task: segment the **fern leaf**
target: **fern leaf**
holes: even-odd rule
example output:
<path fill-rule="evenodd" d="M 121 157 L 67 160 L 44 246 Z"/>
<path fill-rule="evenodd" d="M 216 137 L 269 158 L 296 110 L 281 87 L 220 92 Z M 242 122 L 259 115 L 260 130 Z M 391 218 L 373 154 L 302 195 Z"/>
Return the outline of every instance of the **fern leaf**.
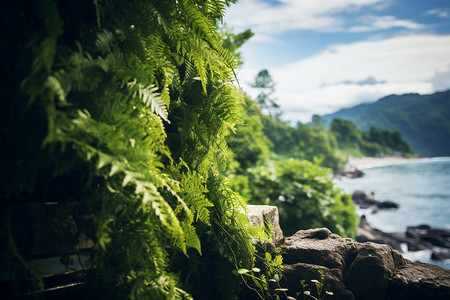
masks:
<path fill-rule="evenodd" d="M 157 88 L 153 85 L 148 86 L 144 86 L 144 85 L 136 82 L 136 80 L 127 84 L 134 97 L 139 97 L 143 102 L 146 106 L 150 107 L 152 111 L 159 116 L 164 120 L 169 123 L 168 117 L 168 113 L 166 105 L 164 101 L 160 97 L 158 93 L 156 93 Z"/>
<path fill-rule="evenodd" d="M 57 95 L 59 100 L 62 102 L 66 102 L 66 96 L 65 92 L 57 78 L 53 76 L 49 76 L 47 79 L 46 85 L 51 91 Z"/>
<path fill-rule="evenodd" d="M 111 52 L 111 48 L 114 38 L 113 34 L 110 32 L 106 30 L 103 31 L 98 33 L 97 36 L 96 45 L 101 52 L 102 50 L 102 53 L 106 53 Z"/>
<path fill-rule="evenodd" d="M 195 249 L 199 252 L 200 255 L 202 255 L 201 246 L 201 244 L 198 236 L 196 232 L 195 227 L 190 224 L 185 223 L 183 226 L 183 230 L 185 234 L 186 238 L 186 243 L 187 247 L 191 247 Z"/>

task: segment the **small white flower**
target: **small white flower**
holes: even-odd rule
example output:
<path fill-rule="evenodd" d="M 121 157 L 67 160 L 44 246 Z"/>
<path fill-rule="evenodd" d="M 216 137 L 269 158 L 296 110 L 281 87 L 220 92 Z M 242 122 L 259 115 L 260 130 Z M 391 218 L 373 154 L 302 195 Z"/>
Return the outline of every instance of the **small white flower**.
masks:
<path fill-rule="evenodd" d="M 319 281 L 314 279 L 310 281 L 314 283 L 319 283 Z"/>
<path fill-rule="evenodd" d="M 331 295 L 329 296 L 333 295 L 333 292 L 326 291 L 326 294 Z"/>
<path fill-rule="evenodd" d="M 310 295 L 310 291 L 304 291 L 305 296 L 306 295 Z"/>
<path fill-rule="evenodd" d="M 255 266 L 252 270 L 252 271 L 257 273 L 260 272 L 260 269 L 256 267 Z"/>

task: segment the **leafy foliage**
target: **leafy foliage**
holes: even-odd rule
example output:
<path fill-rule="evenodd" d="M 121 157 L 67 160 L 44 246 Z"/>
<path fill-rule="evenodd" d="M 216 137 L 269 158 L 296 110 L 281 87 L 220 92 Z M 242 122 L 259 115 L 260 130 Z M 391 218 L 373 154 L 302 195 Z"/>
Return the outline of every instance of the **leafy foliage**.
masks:
<path fill-rule="evenodd" d="M 262 164 L 269 158 L 270 148 L 272 145 L 270 141 L 263 131 L 264 127 L 262 117 L 261 107 L 246 95 L 245 94 L 243 103 L 240 106 L 240 113 L 242 124 L 238 124 L 236 128 L 236 134 L 231 135 L 227 138 L 228 144 L 232 152 L 230 155 L 238 164 L 229 168 L 232 174 L 236 173 L 241 174 L 249 168 Z"/>
<path fill-rule="evenodd" d="M 257 204 L 268 204 L 278 206 L 280 217 L 280 225 L 287 236 L 294 234 L 297 230 L 321 227 L 325 227 L 342 236 L 354 237 L 358 220 L 351 197 L 335 187 L 329 176 L 331 172 L 312 163 L 293 159 L 276 161 L 268 168 L 255 168 L 250 171 L 250 185 L 255 187 L 252 191 L 252 201 Z"/>
<path fill-rule="evenodd" d="M 201 280 L 191 276 L 196 268 L 204 268 L 213 256 L 217 262 L 215 288 L 209 290 L 209 297 L 228 299 L 239 287 L 239 278 L 231 273 L 236 267 L 251 267 L 253 255 L 247 220 L 242 213 L 242 204 L 221 173 L 225 169 L 226 137 L 239 120 L 240 92 L 230 84 L 235 64 L 233 57 L 224 49 L 216 32 L 216 22 L 221 19 L 228 1 L 98 1 L 77 3 L 42 0 L 29 5 L 23 2 L 11 3 L 3 13 L 11 29 L 1 49 L 3 57 L 12 57 L 1 66 L 7 71 L 1 134 L 7 146 L 2 158 L 1 187 L 2 201 L 6 206 L 17 201 L 58 202 L 61 209 L 57 218 L 50 220 L 60 227 L 59 234 L 70 242 L 75 253 L 77 237 L 82 233 L 94 242 L 90 276 L 92 297 L 126 299 L 142 299 L 191 298 L 189 294 L 199 289 Z M 188 262 L 181 265 L 174 257 L 182 258 Z M 15 239 L 12 229 L 8 239 Z M 196 277 L 205 277 L 207 273 L 201 273 Z"/>
<path fill-rule="evenodd" d="M 329 178 L 331 170 L 319 167 L 319 164 L 331 165 L 337 168 L 340 163 L 336 138 L 320 124 L 315 127 L 299 124 L 297 128 L 291 127 L 279 120 L 262 114 L 260 105 L 246 97 L 241 113 L 243 124 L 237 126 L 236 134 L 228 138 L 234 161 L 229 166 L 230 179 L 233 185 L 233 189 L 252 204 L 266 204 L 278 206 L 281 226 L 286 235 L 290 235 L 301 229 L 307 229 L 317 227 L 327 227 L 334 232 L 344 236 L 354 236 L 356 232 L 357 218 L 354 207 L 350 197 L 334 187 L 333 183 Z M 311 163 L 304 159 L 316 162 Z"/>
<path fill-rule="evenodd" d="M 290 157 L 302 160 L 307 160 L 311 162 L 319 161 L 322 166 L 337 170 L 343 167 L 345 163 L 345 156 L 339 151 L 338 144 L 335 137 L 332 133 L 321 126 L 315 126 L 311 127 L 307 125 L 299 123 L 296 128 L 290 126 L 280 120 L 275 120 L 271 118 L 265 117 L 265 123 L 264 131 L 274 146 L 273 151 L 283 157 L 290 158 Z"/>
<path fill-rule="evenodd" d="M 243 63 L 242 59 L 242 55 L 238 49 L 249 39 L 255 34 L 249 29 L 245 30 L 244 32 L 238 33 L 233 33 L 230 29 L 225 26 L 219 27 L 219 34 L 222 40 L 222 46 L 230 52 L 235 58 L 239 66 Z"/>

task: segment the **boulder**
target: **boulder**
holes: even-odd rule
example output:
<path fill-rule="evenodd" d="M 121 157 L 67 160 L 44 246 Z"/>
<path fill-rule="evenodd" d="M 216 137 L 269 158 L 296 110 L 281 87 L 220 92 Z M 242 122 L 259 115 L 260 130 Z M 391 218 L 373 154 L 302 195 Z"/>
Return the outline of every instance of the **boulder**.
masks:
<path fill-rule="evenodd" d="M 450 231 L 439 229 L 433 228 L 427 225 L 420 225 L 415 227 L 411 226 L 407 227 L 407 233 L 412 237 L 428 242 L 433 245 L 439 247 L 450 249 Z"/>
<path fill-rule="evenodd" d="M 433 251 L 431 255 L 431 259 L 439 261 L 442 261 L 450 259 L 450 254 L 449 252 Z"/>
<path fill-rule="evenodd" d="M 367 221 L 365 215 L 361 216 L 359 225 L 357 229 L 356 241 L 361 242 L 368 242 L 368 241 L 380 244 L 387 244 L 396 250 L 402 252 L 401 248 L 400 243 L 404 241 L 394 234 L 386 233 L 382 231 L 372 227 L 370 225 Z"/>
<path fill-rule="evenodd" d="M 346 171 L 345 170 L 339 171 L 333 174 L 337 178 L 345 177 L 352 178 L 359 178 L 364 176 L 364 174 L 361 170 L 355 169 L 354 170 Z"/>
<path fill-rule="evenodd" d="M 397 203 L 387 200 L 389 201 L 385 201 L 378 203 L 377 207 L 380 209 L 389 209 L 393 208 L 396 209 L 400 207 L 401 206 Z"/>
<path fill-rule="evenodd" d="M 281 228 L 279 224 L 279 215 L 277 206 L 261 205 L 247 205 L 248 210 L 247 211 L 247 216 L 250 222 L 254 226 L 265 227 L 266 225 L 265 223 L 269 224 L 272 229 L 273 229 L 272 240 L 278 240 L 283 238 L 283 233 Z"/>
<path fill-rule="evenodd" d="M 361 190 L 358 190 L 353 193 L 352 198 L 354 203 L 358 205 L 361 209 L 365 209 L 370 207 L 375 206 L 380 202 L 374 199 L 374 193 L 368 194 Z"/>
<path fill-rule="evenodd" d="M 450 270 L 444 269 L 437 266 L 423 263 L 409 263 L 405 265 L 398 267 L 396 273 L 389 282 L 389 291 L 387 299 L 392 300 L 405 299 L 416 300 L 423 299 L 444 300 L 448 300 L 450 296 Z"/>
<path fill-rule="evenodd" d="M 355 178 L 359 178 L 364 176 L 364 173 L 355 166 L 350 163 L 347 163 L 342 170 L 335 173 L 334 174 L 335 177 L 338 178 L 344 177 Z"/>
<path fill-rule="evenodd" d="M 319 269 L 324 270 L 327 290 L 333 292 L 333 299 L 445 299 L 450 295 L 450 270 L 445 269 L 432 265 L 420 263 L 414 263 L 402 257 L 400 253 L 387 245 L 376 244 L 371 242 L 360 243 L 348 238 L 342 238 L 325 228 L 307 230 L 300 230 L 291 237 L 285 238 L 284 243 L 279 245 L 283 254 L 284 268 L 283 273 L 285 280 L 281 285 L 289 289 L 288 295 L 295 296 L 297 292 L 301 292 L 302 288 L 299 281 L 305 280 L 311 284 L 311 280 L 320 278 Z"/>
<path fill-rule="evenodd" d="M 392 209 L 392 208 L 396 209 L 400 207 L 400 205 L 399 204 L 389 200 L 385 201 L 381 201 L 375 200 L 373 192 L 369 194 L 367 194 L 363 191 L 362 190 L 358 190 L 353 193 L 352 198 L 354 203 L 358 205 L 361 209 L 366 209 L 372 207 L 374 207 L 372 213 L 376 213 L 379 209 Z"/>

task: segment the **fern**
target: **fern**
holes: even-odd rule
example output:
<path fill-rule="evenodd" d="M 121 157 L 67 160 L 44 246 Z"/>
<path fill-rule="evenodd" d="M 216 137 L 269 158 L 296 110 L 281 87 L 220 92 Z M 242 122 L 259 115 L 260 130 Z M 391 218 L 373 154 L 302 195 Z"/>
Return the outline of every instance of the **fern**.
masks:
<path fill-rule="evenodd" d="M 63 9 L 52 0 L 43 0 L 36 3 L 37 14 L 20 2 L 11 12 L 24 11 L 11 29 L 12 36 L 23 37 L 31 44 L 25 50 L 11 53 L 15 62 L 7 65 L 15 72 L 6 72 L 12 87 L 7 90 L 7 108 L 12 110 L 1 114 L 10 124 L 2 127 L 2 135 L 12 149 L 6 157 L 11 159 L 1 176 L 15 184 L 2 184 L 2 193 L 10 201 L 33 199 L 41 202 L 56 201 L 70 203 L 70 209 L 61 210 L 60 215 L 51 221 L 60 223 L 57 232 L 75 251 L 77 235 L 82 233 L 94 241 L 90 278 L 92 297 L 136 299 L 190 298 L 194 279 L 193 270 L 203 268 L 210 257 L 219 257 L 223 264 L 216 279 L 223 290 L 226 281 L 233 281 L 232 293 L 240 286 L 230 270 L 251 264 L 253 256 L 249 235 L 240 213 L 242 205 L 221 174 L 226 160 L 226 137 L 239 121 L 238 105 L 240 98 L 238 90 L 231 86 L 233 59 L 222 47 L 215 28 L 216 21 L 221 18 L 228 1 L 140 1 L 98 1 L 78 3 Z M 177 265 L 174 256 L 189 262 L 192 256 L 192 269 Z M 43 24 L 42 28 L 36 30 L 36 24 Z M 17 130 L 23 125 L 26 130 Z"/>
<path fill-rule="evenodd" d="M 128 82 L 128 87 L 131 91 L 133 96 L 138 97 L 143 101 L 145 105 L 151 108 L 151 111 L 155 113 L 161 117 L 161 118 L 170 123 L 168 119 L 168 112 L 164 102 L 159 96 L 156 92 L 157 88 L 154 86 L 150 86 L 146 87 L 140 83 L 136 83 L 136 81 Z"/>

